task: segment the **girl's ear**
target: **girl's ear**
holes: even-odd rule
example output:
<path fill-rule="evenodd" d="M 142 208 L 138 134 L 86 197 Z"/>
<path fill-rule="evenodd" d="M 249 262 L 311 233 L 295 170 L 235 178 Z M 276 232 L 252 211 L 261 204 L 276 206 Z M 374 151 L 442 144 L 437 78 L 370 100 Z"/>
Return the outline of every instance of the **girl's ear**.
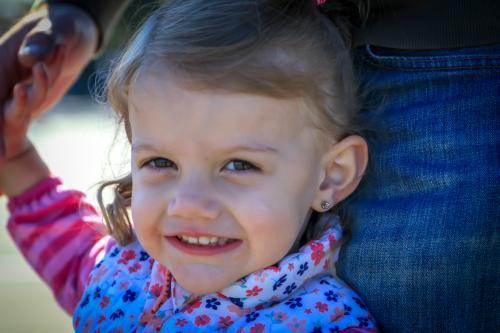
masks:
<path fill-rule="evenodd" d="M 323 212 L 343 200 L 348 196 L 357 188 L 365 171 L 368 160 L 368 147 L 366 142 L 362 137 L 355 135 L 351 135 L 336 143 L 323 154 L 322 161 L 322 178 L 314 199 L 312 208 L 319 212 Z M 330 205 L 325 205 L 326 201 Z"/>

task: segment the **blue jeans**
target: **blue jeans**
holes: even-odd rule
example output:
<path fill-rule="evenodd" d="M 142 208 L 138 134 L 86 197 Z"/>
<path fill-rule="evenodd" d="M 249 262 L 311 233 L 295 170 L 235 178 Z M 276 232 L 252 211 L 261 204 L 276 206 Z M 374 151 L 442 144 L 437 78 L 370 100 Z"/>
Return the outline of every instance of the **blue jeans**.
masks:
<path fill-rule="evenodd" d="M 469 49 L 421 51 L 393 50 L 365 46 L 355 50 L 355 63 L 360 72 L 363 89 L 366 95 L 366 106 L 360 115 L 371 153 L 369 167 L 362 183 L 348 203 L 353 215 L 350 227 L 350 238 L 341 252 L 338 270 L 339 275 L 359 292 L 385 332 L 495 332 L 500 328 L 499 286 L 500 278 L 500 261 L 498 247 L 500 163 L 499 137 L 500 89 L 500 44 Z"/>

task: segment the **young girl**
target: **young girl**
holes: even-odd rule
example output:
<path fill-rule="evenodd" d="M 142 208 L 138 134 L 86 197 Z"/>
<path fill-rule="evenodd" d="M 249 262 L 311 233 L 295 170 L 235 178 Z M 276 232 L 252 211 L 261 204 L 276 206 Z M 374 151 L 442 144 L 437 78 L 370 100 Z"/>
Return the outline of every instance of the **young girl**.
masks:
<path fill-rule="evenodd" d="M 104 234 L 100 217 L 79 191 L 63 189 L 60 179 L 52 177 L 25 135 L 30 113 L 42 103 L 52 80 L 44 65 L 35 65 L 33 84 L 17 84 L 5 114 L 6 160 L 0 168 L 0 187 L 10 197 L 8 229 L 24 255 L 50 287 L 65 310 L 73 314 L 75 331 L 168 332 L 375 332 L 375 322 L 358 296 L 335 275 L 334 265 L 339 251 L 342 232 L 336 206 L 355 190 L 368 162 L 366 141 L 355 135 L 352 121 L 356 112 L 355 85 L 346 48 L 337 30 L 311 1 L 289 1 L 179 0 L 167 2 L 146 21 L 114 68 L 108 82 L 108 99 L 123 121 L 131 147 L 131 173 L 124 178 L 103 184 L 101 191 L 110 185 L 116 193 L 113 203 L 106 206 L 100 201 L 110 238 Z"/>

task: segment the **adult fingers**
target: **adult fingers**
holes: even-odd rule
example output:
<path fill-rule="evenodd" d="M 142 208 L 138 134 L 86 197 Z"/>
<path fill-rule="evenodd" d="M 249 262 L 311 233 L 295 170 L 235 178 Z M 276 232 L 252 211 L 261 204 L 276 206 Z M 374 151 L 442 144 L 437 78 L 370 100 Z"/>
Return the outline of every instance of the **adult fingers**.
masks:
<path fill-rule="evenodd" d="M 29 85 L 25 83 L 16 84 L 13 90 L 13 98 L 5 103 L 4 110 L 5 118 L 6 134 L 9 135 L 13 128 L 17 129 L 18 126 L 25 121 L 27 112 L 27 105 Z"/>
<path fill-rule="evenodd" d="M 28 91 L 28 94 L 26 106 L 30 113 L 33 113 L 45 102 L 47 94 L 49 81 L 46 64 L 42 63 L 37 63 L 33 68 L 33 82 Z"/>
<path fill-rule="evenodd" d="M 30 68 L 40 61 L 49 62 L 54 55 L 58 40 L 62 38 L 58 36 L 58 32 L 53 30 L 52 23 L 49 18 L 42 18 L 35 26 L 25 37 L 19 49 L 18 56 L 19 62 L 25 67 Z"/>
<path fill-rule="evenodd" d="M 25 83 L 19 83 L 14 86 L 12 98 L 4 104 L 4 129 L 2 137 L 2 148 L 0 156 L 0 165 L 5 159 L 9 159 L 19 154 L 26 149 L 26 136 L 30 121 L 30 115 L 27 103 L 29 96 L 29 84 Z"/>
<path fill-rule="evenodd" d="M 54 55 L 52 60 L 46 65 L 46 69 L 48 77 L 48 84 L 51 85 L 57 80 L 62 71 L 65 60 L 66 47 L 63 45 L 58 45 L 55 49 Z"/>

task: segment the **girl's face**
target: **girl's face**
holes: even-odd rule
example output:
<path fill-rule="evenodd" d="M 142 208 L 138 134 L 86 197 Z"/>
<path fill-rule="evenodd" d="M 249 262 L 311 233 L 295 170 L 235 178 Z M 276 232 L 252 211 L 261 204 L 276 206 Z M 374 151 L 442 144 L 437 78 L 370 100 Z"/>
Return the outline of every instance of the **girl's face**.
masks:
<path fill-rule="evenodd" d="M 322 174 L 320 164 L 321 154 L 316 143 L 313 129 L 306 126 L 297 100 L 280 100 L 255 95 L 189 90 L 177 85 L 166 70 L 143 72 L 131 86 L 129 104 L 132 141 L 132 173 L 133 185 L 132 214 L 136 233 L 145 250 L 168 268 L 183 287 L 194 293 L 208 293 L 220 290 L 248 274 L 276 263 L 287 254 L 299 235 L 309 215 L 314 196 L 320 184 Z"/>

